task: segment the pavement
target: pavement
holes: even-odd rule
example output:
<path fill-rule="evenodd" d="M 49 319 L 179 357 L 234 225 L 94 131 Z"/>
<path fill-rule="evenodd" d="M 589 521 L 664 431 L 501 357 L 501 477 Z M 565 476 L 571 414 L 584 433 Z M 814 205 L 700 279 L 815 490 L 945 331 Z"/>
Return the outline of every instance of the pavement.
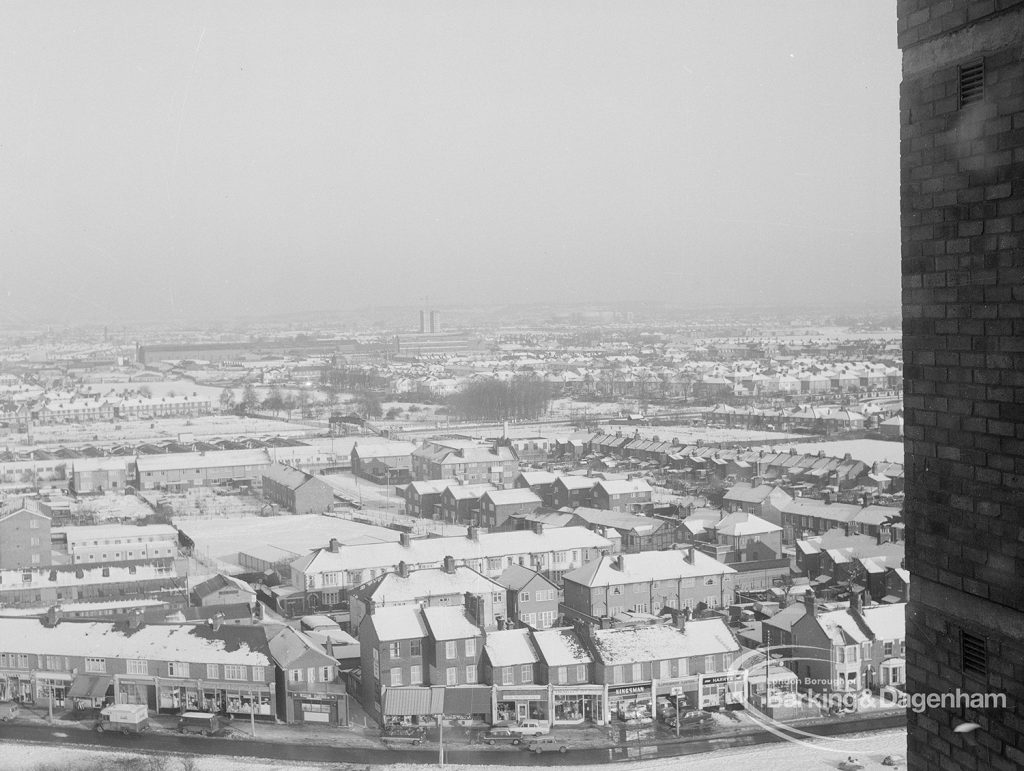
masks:
<path fill-rule="evenodd" d="M 684 728 L 677 739 L 674 729 L 663 724 L 560 727 L 552 731 L 568 748 L 578 750 L 606 750 L 615 753 L 639 746 L 664 746 L 707 743 L 746 744 L 757 742 L 756 736 L 767 732 L 748 713 L 741 711 L 713 713 L 714 722 L 703 728 Z M 351 700 L 350 725 L 343 727 L 318 724 L 289 724 L 255 721 L 255 737 L 252 722 L 241 717 L 231 720 L 224 739 L 248 743 L 317 746 L 327 748 L 349 748 L 356 751 L 413 750 L 411 743 L 403 740 L 382 741 L 376 723 L 366 716 L 355 700 Z M 855 730 L 870 730 L 873 723 L 880 727 L 893 727 L 906 718 L 903 710 L 881 710 L 862 714 L 850 714 L 828 718 L 809 718 L 791 723 L 804 730 L 829 735 Z M 54 729 L 88 732 L 93 730 L 94 719 L 63 710 L 55 710 L 53 720 L 49 719 L 47 706 L 22 705 L 19 717 L 11 723 L 50 727 Z M 466 728 L 445 726 L 444 737 L 446 752 L 461 749 L 485 753 L 507 753 L 512 747 L 500 744 L 492 746 L 481 743 L 476 735 L 487 726 Z M 177 736 L 177 715 L 151 715 L 149 736 L 170 735 Z M 438 748 L 436 729 L 430 728 L 426 740 L 415 750 L 436 752 Z"/>

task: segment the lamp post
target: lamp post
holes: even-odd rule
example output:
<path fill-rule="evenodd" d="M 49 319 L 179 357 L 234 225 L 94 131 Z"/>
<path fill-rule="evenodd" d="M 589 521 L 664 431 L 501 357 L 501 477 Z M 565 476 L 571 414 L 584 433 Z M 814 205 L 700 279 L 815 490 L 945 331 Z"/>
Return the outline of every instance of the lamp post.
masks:
<path fill-rule="evenodd" d="M 439 764 L 443 770 L 444 767 L 444 758 L 443 735 L 443 713 L 436 716 L 439 729 Z"/>
<path fill-rule="evenodd" d="M 249 693 L 250 697 L 250 707 L 251 729 L 252 737 L 255 738 L 256 737 L 255 726 L 255 711 L 256 705 L 254 692 L 250 689 Z"/>

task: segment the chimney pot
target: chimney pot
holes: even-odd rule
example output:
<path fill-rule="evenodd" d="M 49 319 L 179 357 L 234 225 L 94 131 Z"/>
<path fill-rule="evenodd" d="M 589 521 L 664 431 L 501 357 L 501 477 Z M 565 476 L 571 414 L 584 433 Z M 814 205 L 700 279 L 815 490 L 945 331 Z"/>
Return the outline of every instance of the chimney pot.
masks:
<path fill-rule="evenodd" d="M 407 548 L 411 547 L 411 534 L 402 532 L 400 535 L 400 545 Z"/>
<path fill-rule="evenodd" d="M 331 538 L 329 542 L 329 551 L 333 553 L 339 553 L 340 547 L 340 541 L 336 538 Z"/>

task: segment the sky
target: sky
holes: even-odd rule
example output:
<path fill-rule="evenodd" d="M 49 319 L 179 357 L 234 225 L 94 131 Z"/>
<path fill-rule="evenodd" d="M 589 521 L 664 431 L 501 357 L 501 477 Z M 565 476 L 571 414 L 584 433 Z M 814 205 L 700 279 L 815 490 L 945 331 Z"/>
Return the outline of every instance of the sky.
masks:
<path fill-rule="evenodd" d="M 881 299 L 897 307 L 899 295 L 899 56 L 894 3 L 888 0 L 700 0 L 573 2 L 555 0 L 204 2 L 6 0 L 0 26 L 0 318 L 55 321 L 201 318 L 402 304 L 566 302 L 772 305 Z"/>

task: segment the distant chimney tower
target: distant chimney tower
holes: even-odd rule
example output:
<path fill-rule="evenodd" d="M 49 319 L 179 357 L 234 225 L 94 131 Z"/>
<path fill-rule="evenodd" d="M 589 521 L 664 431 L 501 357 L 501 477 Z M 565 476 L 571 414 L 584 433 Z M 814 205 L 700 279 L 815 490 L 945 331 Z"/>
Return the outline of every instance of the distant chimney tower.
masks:
<path fill-rule="evenodd" d="M 429 330 L 431 334 L 437 334 L 441 332 L 440 312 L 435 310 L 429 312 L 429 318 L 430 326 Z"/>
<path fill-rule="evenodd" d="M 424 310 L 419 310 L 419 330 L 421 334 L 427 332 L 427 312 Z"/>

